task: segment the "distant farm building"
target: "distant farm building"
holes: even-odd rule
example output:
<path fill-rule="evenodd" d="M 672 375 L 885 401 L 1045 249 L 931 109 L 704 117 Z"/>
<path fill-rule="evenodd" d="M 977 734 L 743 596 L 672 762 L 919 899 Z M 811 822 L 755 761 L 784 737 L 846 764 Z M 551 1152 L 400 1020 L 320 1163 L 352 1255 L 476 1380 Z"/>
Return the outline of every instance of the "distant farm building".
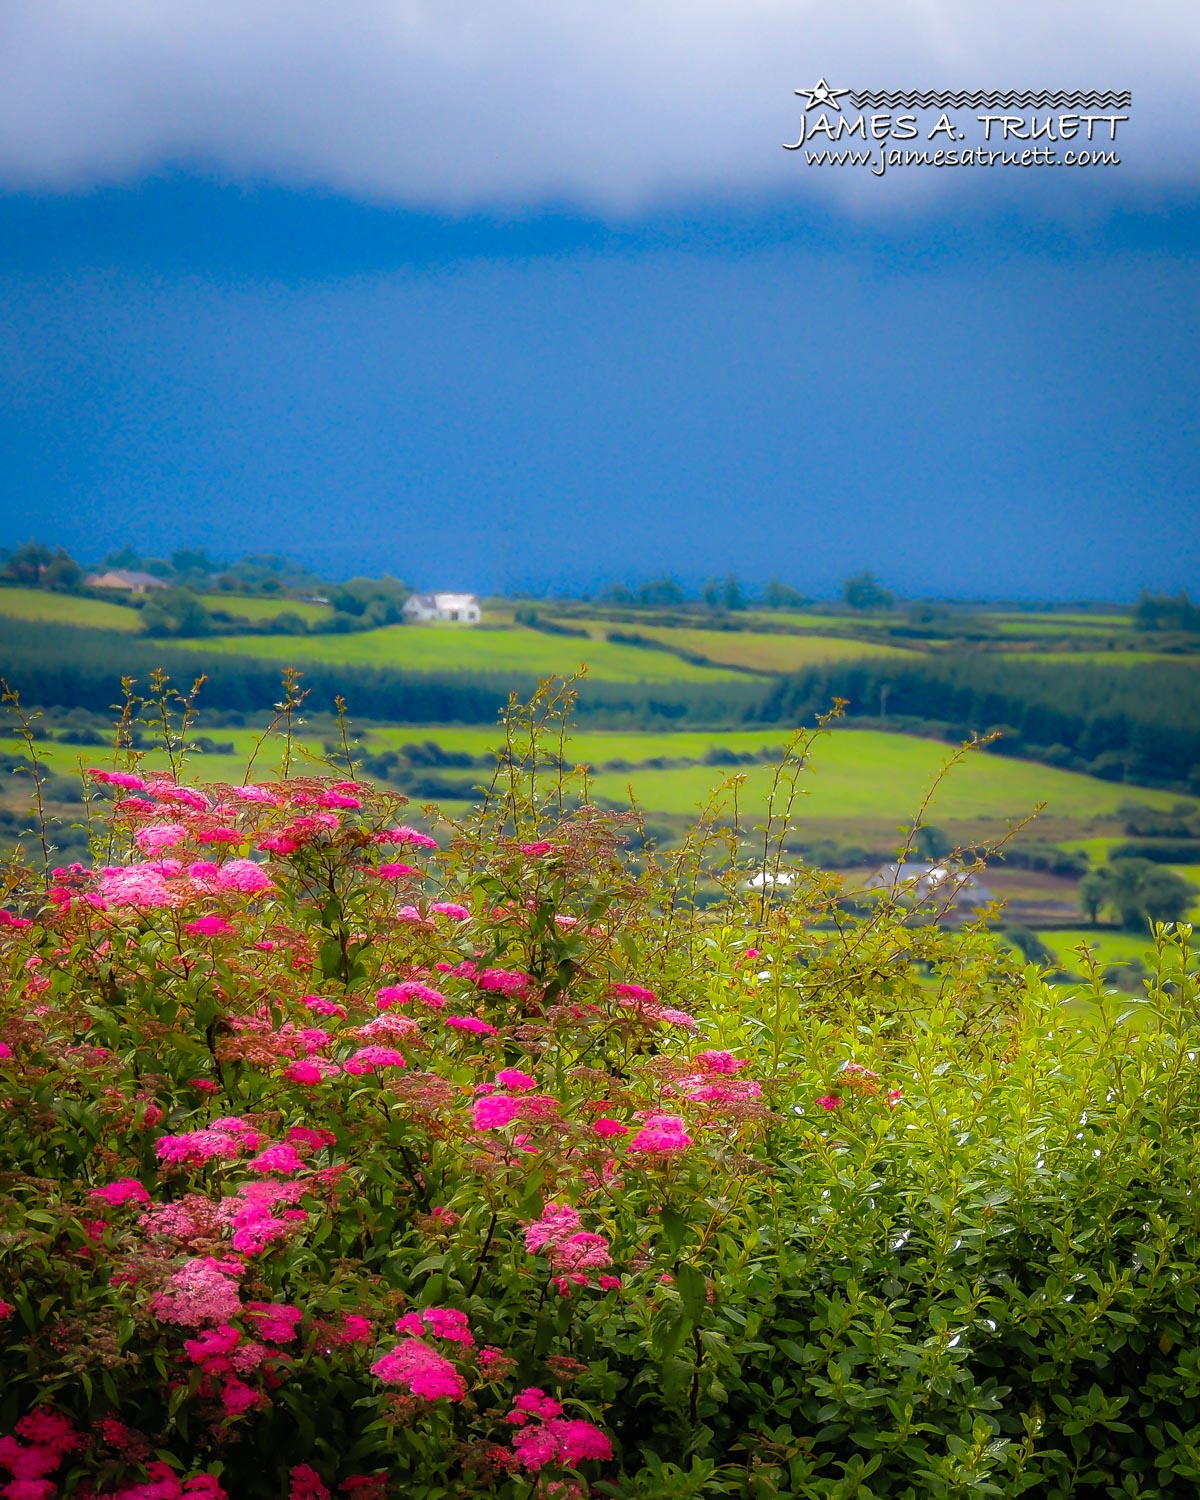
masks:
<path fill-rule="evenodd" d="M 141 595 L 151 589 L 165 588 L 169 586 L 160 578 L 145 572 L 121 570 L 108 570 L 104 572 L 88 575 L 85 580 L 85 585 L 90 588 L 118 590 Z"/>
<path fill-rule="evenodd" d="M 481 621 L 481 608 L 478 596 L 471 594 L 437 592 L 413 594 L 405 601 L 402 612 L 406 623 L 424 623 L 436 621 L 450 621 L 473 624 Z"/>
<path fill-rule="evenodd" d="M 914 861 L 886 864 L 872 876 L 867 886 L 868 890 L 897 896 L 909 904 L 936 907 L 950 914 L 966 917 L 988 905 L 994 898 L 992 892 L 980 882 L 974 873 L 954 864 Z"/>

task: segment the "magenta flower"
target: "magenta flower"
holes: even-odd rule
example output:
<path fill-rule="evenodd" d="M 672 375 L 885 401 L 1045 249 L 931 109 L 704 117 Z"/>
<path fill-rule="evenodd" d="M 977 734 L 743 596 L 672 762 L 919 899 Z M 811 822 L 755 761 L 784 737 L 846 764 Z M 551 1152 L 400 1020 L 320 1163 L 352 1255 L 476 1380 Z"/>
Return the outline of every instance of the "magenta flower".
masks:
<path fill-rule="evenodd" d="M 297 1336 L 298 1327 L 303 1317 L 303 1311 L 292 1304 L 252 1302 L 247 1305 L 247 1318 L 253 1319 L 255 1330 L 259 1338 L 273 1344 L 288 1343 Z"/>
<path fill-rule="evenodd" d="M 195 920 L 185 925 L 184 931 L 190 935 L 197 936 L 220 936 L 235 932 L 233 925 L 223 918 L 217 915 L 209 915 Z"/>
<path fill-rule="evenodd" d="M 371 1366 L 371 1371 L 387 1384 L 406 1386 L 412 1394 L 429 1401 L 440 1399 L 460 1400 L 466 1395 L 466 1383 L 452 1363 L 420 1338 L 408 1338 L 389 1353 L 384 1355 Z"/>
<path fill-rule="evenodd" d="M 695 1061 L 704 1071 L 724 1075 L 735 1073 L 748 1065 L 746 1060 L 738 1059 L 729 1051 L 701 1051 L 696 1055 Z"/>
<path fill-rule="evenodd" d="M 347 1014 L 345 1007 L 334 1001 L 315 995 L 303 996 L 303 1002 L 308 1009 L 315 1014 L 328 1017 L 345 1018 Z"/>
<path fill-rule="evenodd" d="M 474 1103 L 472 1112 L 474 1129 L 480 1131 L 504 1128 L 521 1114 L 521 1101 L 506 1094 L 493 1094 L 480 1097 Z"/>
<path fill-rule="evenodd" d="M 536 1086 L 535 1078 L 528 1074 L 514 1068 L 505 1068 L 496 1074 L 497 1082 L 505 1088 L 518 1092 L 530 1090 Z"/>
<path fill-rule="evenodd" d="M 422 1337 L 429 1333 L 436 1337 L 468 1347 L 473 1347 L 474 1340 L 469 1330 L 467 1315 L 458 1310 L 436 1307 L 430 1307 L 403 1315 L 395 1324 L 395 1331 Z"/>
<path fill-rule="evenodd" d="M 518 1426 L 524 1426 L 534 1417 L 550 1419 L 560 1416 L 563 1410 L 562 1405 L 548 1395 L 540 1388 L 530 1387 L 521 1391 L 514 1400 L 512 1411 L 505 1417 L 508 1423 Z"/>
<path fill-rule="evenodd" d="M 247 1170 L 260 1174 L 277 1173 L 289 1175 L 303 1169 L 304 1163 L 293 1145 L 285 1143 L 276 1143 L 269 1146 L 246 1163 Z"/>
<path fill-rule="evenodd" d="M 550 1420 L 523 1428 L 514 1435 L 512 1447 L 520 1465 L 529 1472 L 536 1472 L 552 1462 L 573 1468 L 586 1459 L 612 1459 L 611 1441 L 599 1428 L 583 1420 L 557 1417 Z"/>
<path fill-rule="evenodd" d="M 417 981 L 406 981 L 396 985 L 385 986 L 376 991 L 376 1002 L 379 1009 L 384 1010 L 394 1005 L 417 1001 L 433 1009 L 442 1009 L 445 1004 L 445 996 L 434 988 Z"/>
<path fill-rule="evenodd" d="M 497 968 L 489 968 L 478 972 L 473 977 L 475 985 L 482 990 L 506 994 L 516 993 L 528 987 L 532 978 L 524 972 Z"/>
<path fill-rule="evenodd" d="M 842 1102 L 839 1096 L 833 1095 L 826 1095 L 817 1098 L 815 1102 L 818 1106 L 827 1111 L 832 1111 L 840 1107 Z"/>
<path fill-rule="evenodd" d="M 119 1206 L 132 1202 L 143 1206 L 151 1201 L 150 1194 L 138 1180 L 133 1178 L 122 1178 L 110 1184 L 91 1190 L 89 1196 L 100 1199 L 112 1206 Z"/>
<path fill-rule="evenodd" d="M 634 984 L 619 983 L 611 986 L 609 991 L 614 995 L 639 1002 L 652 1004 L 657 1002 L 657 996 L 653 991 Z"/>
<path fill-rule="evenodd" d="M 411 866 L 401 863 L 388 863 L 379 865 L 373 872 L 378 878 L 386 880 L 397 880 L 422 873 Z"/>
<path fill-rule="evenodd" d="M 681 1151 L 692 1145 L 692 1139 L 686 1132 L 682 1117 L 666 1114 L 651 1114 L 629 1144 L 629 1151 L 652 1155 L 670 1155 Z"/>
<path fill-rule="evenodd" d="M 498 1034 L 498 1028 L 474 1016 L 455 1016 L 444 1017 L 444 1024 L 450 1027 L 482 1036 L 494 1035 Z"/>

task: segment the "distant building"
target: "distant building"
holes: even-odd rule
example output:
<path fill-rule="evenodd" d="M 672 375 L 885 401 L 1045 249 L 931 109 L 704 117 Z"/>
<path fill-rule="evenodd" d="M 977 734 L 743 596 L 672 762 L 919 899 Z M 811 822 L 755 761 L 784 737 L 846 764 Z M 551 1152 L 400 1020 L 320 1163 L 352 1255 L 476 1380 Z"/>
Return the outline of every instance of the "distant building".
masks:
<path fill-rule="evenodd" d="M 481 621 L 481 609 L 478 596 L 471 594 L 437 592 L 413 594 L 405 601 L 402 612 L 406 623 L 425 623 L 433 621 L 454 621 L 473 624 Z"/>
<path fill-rule="evenodd" d="M 108 570 L 103 572 L 89 575 L 85 578 L 85 586 L 92 588 L 119 590 L 140 595 L 150 589 L 165 588 L 169 585 L 158 577 L 142 571 Z"/>
<path fill-rule="evenodd" d="M 904 861 L 883 866 L 871 878 L 867 885 L 868 890 L 894 894 L 915 905 L 932 905 L 965 916 L 988 905 L 995 897 L 971 871 L 952 864 L 916 861 Z"/>

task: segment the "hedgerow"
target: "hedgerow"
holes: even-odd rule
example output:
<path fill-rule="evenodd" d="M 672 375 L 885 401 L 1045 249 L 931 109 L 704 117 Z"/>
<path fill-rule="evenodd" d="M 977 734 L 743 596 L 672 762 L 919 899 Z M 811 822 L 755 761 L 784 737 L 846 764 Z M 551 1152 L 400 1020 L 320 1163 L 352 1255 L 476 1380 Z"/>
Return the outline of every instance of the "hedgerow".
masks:
<path fill-rule="evenodd" d="M 758 830 L 739 831 L 735 776 L 680 849 L 658 854 L 636 835 L 636 814 L 603 813 L 559 766 L 568 695 L 549 687 L 507 714 L 507 749 L 478 813 L 431 836 L 404 818 L 403 799 L 343 770 L 195 788 L 160 694 L 170 773 L 128 748 L 89 775 L 90 864 L 7 873 L 0 934 L 4 984 L 0 1039 L 0 1494 L 10 1500 L 114 1495 L 122 1500 L 638 1496 L 1186 1496 L 1200 1483 L 1198 999 L 1186 928 L 1158 930 L 1145 999 L 1126 1017 L 1095 974 L 1086 1022 L 1032 969 L 1017 971 L 982 923 L 954 929 L 892 901 L 852 915 L 831 876 L 801 870 L 784 901 L 747 885 L 748 870 L 777 870 L 813 737 L 794 739 Z"/>

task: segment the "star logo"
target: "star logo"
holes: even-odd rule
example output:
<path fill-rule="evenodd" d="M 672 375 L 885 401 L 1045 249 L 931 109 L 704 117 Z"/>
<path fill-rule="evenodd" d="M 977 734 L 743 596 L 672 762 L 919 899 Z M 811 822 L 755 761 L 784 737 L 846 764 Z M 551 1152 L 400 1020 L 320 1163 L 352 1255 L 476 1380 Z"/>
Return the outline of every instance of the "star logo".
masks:
<path fill-rule="evenodd" d="M 848 89 L 831 89 L 824 78 L 821 78 L 816 86 L 810 89 L 798 89 L 794 91 L 796 95 L 807 99 L 804 109 L 809 110 L 821 107 L 829 107 L 840 113 L 840 106 L 837 101 L 842 96 L 850 92 Z"/>

